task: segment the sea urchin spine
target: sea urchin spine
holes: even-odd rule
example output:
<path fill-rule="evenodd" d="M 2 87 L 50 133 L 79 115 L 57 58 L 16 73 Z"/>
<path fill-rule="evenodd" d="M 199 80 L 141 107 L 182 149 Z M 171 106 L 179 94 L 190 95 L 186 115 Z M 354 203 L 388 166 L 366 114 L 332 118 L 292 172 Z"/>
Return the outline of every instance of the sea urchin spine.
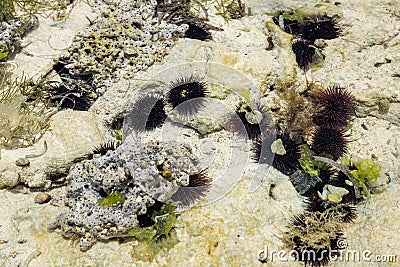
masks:
<path fill-rule="evenodd" d="M 300 144 L 295 140 L 290 137 L 288 133 L 281 134 L 277 134 L 276 138 L 272 138 L 266 135 L 257 139 L 254 143 L 252 148 L 253 154 L 252 158 L 256 161 L 261 164 L 265 163 L 272 165 L 276 169 L 286 175 L 290 175 L 294 173 L 296 169 L 300 168 L 299 160 L 300 156 Z"/>

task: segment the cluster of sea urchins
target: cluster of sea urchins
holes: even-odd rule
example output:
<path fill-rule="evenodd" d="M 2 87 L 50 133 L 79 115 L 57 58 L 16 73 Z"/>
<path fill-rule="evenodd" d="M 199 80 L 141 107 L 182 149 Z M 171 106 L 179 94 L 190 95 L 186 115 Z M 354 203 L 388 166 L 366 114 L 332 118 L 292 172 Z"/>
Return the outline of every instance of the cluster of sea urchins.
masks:
<path fill-rule="evenodd" d="M 159 95 L 143 95 L 138 98 L 126 116 L 134 131 L 138 132 L 151 131 L 158 127 L 162 126 L 167 117 L 166 109 L 167 103 L 171 106 L 174 112 L 181 116 L 187 117 L 193 115 L 200 110 L 203 106 L 208 92 L 206 88 L 207 86 L 206 82 L 193 76 L 189 76 L 187 77 L 182 77 L 170 83 L 170 88 L 165 98 Z"/>
<path fill-rule="evenodd" d="M 267 164 L 272 166 L 281 172 L 286 175 L 291 175 L 294 171 L 300 167 L 299 162 L 300 154 L 300 142 L 296 139 L 290 136 L 290 132 L 283 130 L 276 132 L 275 128 L 273 127 L 272 118 L 269 113 L 268 114 L 262 106 L 255 110 L 246 109 L 246 111 L 242 111 L 239 105 L 234 113 L 231 117 L 225 129 L 229 131 L 235 132 L 242 136 L 252 140 L 252 154 L 251 158 L 256 162 L 260 164 Z M 245 115 L 250 113 L 258 113 L 261 117 L 258 123 L 250 123 Z"/>
<path fill-rule="evenodd" d="M 168 104 L 176 114 L 185 117 L 192 116 L 203 107 L 208 92 L 206 88 L 207 86 L 206 82 L 191 75 L 187 77 L 182 77 L 170 83 L 170 88 L 165 98 L 159 95 L 152 94 L 140 96 L 132 106 L 128 112 L 124 119 L 124 123 L 129 123 L 130 127 L 137 133 L 141 133 L 147 131 L 151 131 L 162 126 L 168 116 L 166 110 Z M 177 202 L 182 206 L 189 206 L 195 203 L 207 193 L 211 184 L 211 180 L 208 176 L 205 169 L 198 174 L 189 177 L 189 184 L 178 189 L 171 199 Z M 110 144 L 105 144 L 95 151 L 96 154 L 105 154 L 106 151 L 116 147 Z M 160 166 L 160 172 L 162 172 L 162 166 Z"/>
<path fill-rule="evenodd" d="M 316 93 L 314 99 L 314 105 L 316 110 L 312 118 L 316 128 L 313 133 L 312 140 L 311 149 L 318 155 L 330 157 L 334 160 L 338 159 L 346 153 L 348 140 L 344 130 L 355 115 L 355 104 L 352 96 L 349 91 L 342 87 L 336 85 Z"/>
<path fill-rule="evenodd" d="M 340 248 L 336 244 L 343 238 L 342 229 L 345 224 L 352 223 L 357 216 L 354 204 L 357 200 L 353 186 L 347 184 L 348 177 L 328 164 L 318 168 L 318 175 L 306 172 L 299 161 L 302 155 L 301 146 L 308 147 L 301 143 L 301 138 L 294 138 L 290 133 L 290 129 L 274 131 L 263 131 L 255 137 L 252 149 L 254 160 L 261 164 L 268 164 L 288 176 L 296 189 L 305 199 L 306 209 L 303 214 L 294 216 L 288 226 L 289 231 L 284 235 L 283 240 L 288 247 L 298 252 L 297 260 L 304 262 L 307 266 L 324 266 L 328 264 L 333 254 L 329 255 L 328 250 L 333 251 Z M 313 95 L 314 112 L 310 125 L 315 125 L 312 137 L 311 150 L 304 156 L 317 156 L 332 161 L 336 161 L 345 154 L 347 150 L 346 146 L 348 142 L 345 132 L 348 125 L 355 114 L 355 104 L 349 91 L 339 86 L 331 86 Z M 343 196 L 340 202 L 333 202 L 321 195 L 327 185 L 344 188 L 350 193 Z M 313 251 L 317 257 L 308 258 L 303 255 L 305 251 Z"/>
<path fill-rule="evenodd" d="M 327 40 L 334 39 L 340 36 L 342 30 L 338 23 L 338 19 L 336 17 L 332 17 L 326 14 L 319 14 L 308 17 L 303 17 L 299 19 L 289 19 L 284 16 L 288 14 L 281 13 L 272 20 L 281 27 L 286 32 L 295 35 L 292 44 L 292 50 L 295 54 L 297 63 L 301 69 L 306 70 L 313 62 L 316 56 L 324 47 L 321 42 L 316 42 L 316 40 Z"/>
<path fill-rule="evenodd" d="M 285 234 L 284 239 L 291 240 L 291 248 L 297 251 L 299 256 L 297 259 L 304 262 L 306 266 L 323 266 L 327 265 L 334 254 L 328 254 L 329 251 L 337 253 L 339 249 L 345 248 L 337 245 L 343 240 L 342 228 L 345 224 L 352 223 L 357 216 L 355 204 L 358 200 L 355 194 L 354 185 L 348 184 L 348 177 L 342 172 L 337 172 L 330 166 L 326 166 L 319 169 L 316 185 L 311 188 L 304 194 L 305 198 L 306 210 L 303 214 L 294 216 L 288 226 L 289 231 Z M 314 155 L 331 158 L 331 160 L 336 161 L 346 153 L 346 145 L 348 141 L 345 134 L 345 129 L 355 114 L 355 104 L 349 91 L 339 86 L 334 86 L 321 91 L 314 95 L 315 112 L 313 115 L 313 121 L 316 127 L 313 133 L 312 138 L 311 148 Z M 333 186 L 343 188 L 347 190 L 348 194 L 342 196 L 340 202 L 331 201 L 323 197 L 321 193 L 325 186 Z M 317 257 L 304 257 L 304 251 L 313 251 Z M 311 176 L 313 175 L 302 173 L 306 176 Z M 325 235 L 325 239 L 320 237 Z"/>

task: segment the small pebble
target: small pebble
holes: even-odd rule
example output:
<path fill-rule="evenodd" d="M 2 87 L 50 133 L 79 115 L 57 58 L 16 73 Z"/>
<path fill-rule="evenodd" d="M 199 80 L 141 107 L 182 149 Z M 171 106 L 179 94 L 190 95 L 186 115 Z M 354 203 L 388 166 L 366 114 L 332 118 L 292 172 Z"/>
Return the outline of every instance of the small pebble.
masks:
<path fill-rule="evenodd" d="M 35 196 L 34 201 L 35 203 L 42 204 L 46 203 L 50 201 L 51 197 L 49 194 L 45 193 L 41 193 L 43 192 L 39 193 Z"/>

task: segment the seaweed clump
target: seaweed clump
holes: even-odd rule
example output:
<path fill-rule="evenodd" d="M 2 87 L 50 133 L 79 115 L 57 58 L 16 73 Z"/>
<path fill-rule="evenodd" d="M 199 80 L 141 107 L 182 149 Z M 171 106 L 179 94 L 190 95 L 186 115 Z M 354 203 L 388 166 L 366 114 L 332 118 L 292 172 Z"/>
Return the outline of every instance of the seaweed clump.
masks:
<path fill-rule="evenodd" d="M 283 235 L 282 240 L 288 250 L 297 251 L 291 255 L 296 256 L 296 260 L 304 262 L 305 266 L 324 266 L 328 265 L 332 258 L 338 256 L 341 250 L 346 248 L 347 243 L 343 237 L 343 225 L 350 221 L 346 219 L 347 213 L 343 211 L 349 209 L 345 206 L 341 205 L 333 206 L 321 212 L 312 212 L 306 211 L 302 214 L 293 216 L 288 225 L 287 230 Z"/>
<path fill-rule="evenodd" d="M 5 73 L 5 77 L 1 82 L 2 90 L 0 93 L 0 147 L 15 148 L 28 146 L 34 144 L 37 139 L 44 133 L 48 125 L 48 120 L 51 115 L 46 113 L 48 109 L 43 98 L 39 92 L 44 92 L 50 88 L 42 78 L 37 81 L 23 78 L 13 80 Z"/>

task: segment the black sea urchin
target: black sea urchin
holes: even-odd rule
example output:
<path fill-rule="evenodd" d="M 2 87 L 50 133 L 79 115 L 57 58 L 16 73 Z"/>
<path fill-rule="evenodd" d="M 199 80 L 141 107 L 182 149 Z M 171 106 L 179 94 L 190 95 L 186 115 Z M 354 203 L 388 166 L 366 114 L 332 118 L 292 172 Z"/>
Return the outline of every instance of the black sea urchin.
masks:
<path fill-rule="evenodd" d="M 329 184 L 337 187 L 341 187 L 346 189 L 350 192 L 342 197 L 342 203 L 348 203 L 355 204 L 359 202 L 361 200 L 356 197 L 356 196 L 353 185 L 350 183 L 349 182 L 348 178 L 344 173 L 340 172 L 334 178 L 330 180 Z"/>
<path fill-rule="evenodd" d="M 292 50 L 296 57 L 296 61 L 300 68 L 304 70 L 305 70 L 310 66 L 314 59 L 314 56 L 316 52 L 316 48 L 311 44 L 313 43 L 309 41 L 304 39 L 295 39 L 292 43 Z"/>
<path fill-rule="evenodd" d="M 94 154 L 105 155 L 108 151 L 113 150 L 114 150 L 120 145 L 113 141 L 107 141 L 109 142 L 104 142 L 100 144 L 100 146 L 95 146 L 93 152 L 90 153 L 85 156 L 85 158 L 90 159 L 92 159 Z"/>
<path fill-rule="evenodd" d="M 212 180 L 207 174 L 207 170 L 203 170 L 197 174 L 189 176 L 189 184 L 186 186 L 182 186 L 175 192 L 171 198 L 174 201 L 180 203 L 181 206 L 187 207 L 197 202 L 201 198 L 205 196 L 209 190 Z"/>
<path fill-rule="evenodd" d="M 192 39 L 195 39 L 203 41 L 212 39 L 212 35 L 211 34 L 205 27 L 196 23 L 187 23 L 189 27 L 187 31 L 185 33 L 184 37 Z"/>
<path fill-rule="evenodd" d="M 167 100 L 172 106 L 177 113 L 185 116 L 189 116 L 193 114 L 203 107 L 205 101 L 205 97 L 208 92 L 206 89 L 206 82 L 197 79 L 192 76 L 187 77 L 180 77 L 176 82 L 171 82 L 169 91 L 167 95 Z"/>
<path fill-rule="evenodd" d="M 347 140 L 343 130 L 334 128 L 320 127 L 313 132 L 311 148 L 317 155 L 324 156 L 329 155 L 335 160 L 339 159 L 342 156 L 347 152 L 347 144 L 349 141 Z"/>
<path fill-rule="evenodd" d="M 233 115 L 228 123 L 226 127 L 226 130 L 238 133 L 240 136 L 247 137 L 252 140 L 254 140 L 261 135 L 261 131 L 260 126 L 259 124 L 253 124 L 247 121 L 246 116 L 246 112 L 242 111 L 241 110 L 240 112 L 238 107 L 236 111 Z"/>
<path fill-rule="evenodd" d="M 328 40 L 338 38 L 342 32 L 341 28 L 338 24 L 338 20 L 336 17 L 332 17 L 326 14 L 318 15 L 309 19 L 305 19 L 301 24 L 301 29 L 298 34 L 303 38 L 307 40 L 314 41 L 317 39 L 324 39 Z"/>
<path fill-rule="evenodd" d="M 279 134 L 274 138 L 267 135 L 257 138 L 253 145 L 252 150 L 253 154 L 252 158 L 256 161 L 261 164 L 269 164 L 279 171 L 286 175 L 290 175 L 300 168 L 299 159 L 301 154 L 300 151 L 300 144 L 295 140 L 290 137 L 288 133 L 282 133 L 284 134 Z"/>
<path fill-rule="evenodd" d="M 317 93 L 314 101 L 315 101 L 317 110 L 313 117 L 313 120 L 316 125 L 320 126 L 339 127 L 343 127 L 347 125 L 352 117 L 355 116 L 355 109 L 356 105 L 353 100 L 353 97 L 350 92 L 343 88 L 335 85 L 336 86 L 329 87 L 324 91 Z"/>
<path fill-rule="evenodd" d="M 159 96 L 153 95 L 146 95 L 140 97 L 135 103 L 124 119 L 124 123 L 137 132 L 150 131 L 162 125 L 167 117 L 164 108 L 165 106 L 164 99 Z"/>
<path fill-rule="evenodd" d="M 353 223 L 354 221 L 357 217 L 357 209 L 354 205 L 347 203 L 344 204 L 340 204 L 336 207 L 336 211 L 337 215 L 343 223 Z"/>
<path fill-rule="evenodd" d="M 257 123 L 250 123 L 246 117 L 246 113 L 252 113 L 253 111 L 249 108 L 245 111 L 240 111 L 242 107 L 237 106 L 234 115 L 233 113 L 225 128 L 225 130 L 238 133 L 239 135 L 247 138 L 251 140 L 255 140 L 264 134 L 267 134 L 274 126 L 272 122 L 272 118 L 270 114 L 265 111 L 263 107 L 259 107 L 257 110 L 261 116 L 261 120 Z"/>

